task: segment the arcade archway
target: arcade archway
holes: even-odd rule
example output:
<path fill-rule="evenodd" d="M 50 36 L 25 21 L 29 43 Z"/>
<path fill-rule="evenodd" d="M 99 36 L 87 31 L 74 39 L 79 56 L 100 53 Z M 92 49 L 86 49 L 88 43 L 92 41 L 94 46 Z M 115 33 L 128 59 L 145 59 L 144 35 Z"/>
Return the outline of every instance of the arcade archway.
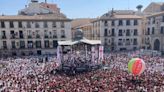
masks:
<path fill-rule="evenodd" d="M 160 49 L 160 42 L 157 38 L 154 42 L 154 50 L 155 50 L 159 51 Z"/>

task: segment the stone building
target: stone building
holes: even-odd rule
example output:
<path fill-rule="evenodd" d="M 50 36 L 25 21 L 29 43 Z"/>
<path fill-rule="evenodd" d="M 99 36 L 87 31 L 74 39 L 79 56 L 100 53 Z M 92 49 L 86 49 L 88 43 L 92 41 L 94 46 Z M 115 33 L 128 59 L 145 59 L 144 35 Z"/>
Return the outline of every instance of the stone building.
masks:
<path fill-rule="evenodd" d="M 56 52 L 56 48 L 58 44 L 58 41 L 62 41 L 66 40 L 71 39 L 71 20 L 67 18 L 64 14 L 60 13 L 59 7 L 58 9 L 55 5 L 51 4 L 51 7 L 46 8 L 46 4 L 47 6 L 50 4 L 39 3 L 38 0 L 31 0 L 31 2 L 28 7 L 19 11 L 19 15 L 9 16 L 0 16 L 0 56 L 13 56 L 19 55 L 17 56 L 24 55 L 38 55 L 51 54 L 55 54 Z"/>
<path fill-rule="evenodd" d="M 143 17 L 136 14 L 136 12 L 131 10 L 113 10 L 106 13 L 97 20 L 93 22 L 95 37 L 98 37 L 98 39 L 101 39 L 102 43 L 107 51 L 107 49 L 119 51 L 120 50 L 133 50 L 140 49 L 141 47 L 142 40 L 142 36 L 143 26 L 142 27 L 143 21 Z"/>
<path fill-rule="evenodd" d="M 155 13 L 146 17 L 147 19 L 146 25 L 145 38 L 145 47 L 146 45 L 145 49 L 157 50 L 158 51 L 164 51 L 164 35 L 163 37 L 164 33 L 164 11 L 156 13 Z"/>

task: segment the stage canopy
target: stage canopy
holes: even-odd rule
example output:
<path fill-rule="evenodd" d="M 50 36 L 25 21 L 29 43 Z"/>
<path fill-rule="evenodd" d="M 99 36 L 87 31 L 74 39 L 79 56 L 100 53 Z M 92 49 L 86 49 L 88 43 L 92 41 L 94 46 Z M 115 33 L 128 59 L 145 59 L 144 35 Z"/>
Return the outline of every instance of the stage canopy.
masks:
<path fill-rule="evenodd" d="M 80 43 L 85 43 L 91 45 L 100 45 L 101 43 L 101 41 L 99 40 L 90 40 L 83 38 L 85 39 L 83 39 L 76 41 L 70 41 L 72 40 L 66 41 L 58 41 L 58 45 L 63 46 L 69 46 L 74 45 Z"/>

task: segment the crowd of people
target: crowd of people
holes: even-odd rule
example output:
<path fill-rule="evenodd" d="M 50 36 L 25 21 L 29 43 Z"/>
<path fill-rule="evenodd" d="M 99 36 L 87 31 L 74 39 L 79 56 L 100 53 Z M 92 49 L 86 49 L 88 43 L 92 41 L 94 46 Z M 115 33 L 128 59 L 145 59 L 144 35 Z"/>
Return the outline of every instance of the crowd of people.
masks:
<path fill-rule="evenodd" d="M 58 58 L 54 57 L 49 58 L 46 60 L 42 60 L 48 62 L 42 62 L 41 64 L 39 58 L 35 57 L 13 58 L 1 59 L 0 62 L 0 91 L 3 92 L 164 92 L 164 58 L 159 56 L 155 56 L 153 57 L 148 55 L 144 55 L 140 56 L 139 57 L 145 61 L 146 65 L 146 70 L 139 76 L 134 76 L 130 73 L 128 71 L 127 67 L 128 61 L 133 57 L 129 56 L 129 53 L 127 52 L 121 52 L 123 53 L 118 52 L 120 53 L 115 53 L 105 54 L 102 63 L 105 66 L 100 69 L 72 76 L 69 76 L 65 74 L 59 74 L 51 73 L 53 69 L 57 68 L 58 65 L 56 63 Z M 76 58 L 76 62 L 80 59 Z M 70 56 L 67 53 L 66 57 Z M 104 67 L 108 67 L 109 68 L 104 68 Z"/>

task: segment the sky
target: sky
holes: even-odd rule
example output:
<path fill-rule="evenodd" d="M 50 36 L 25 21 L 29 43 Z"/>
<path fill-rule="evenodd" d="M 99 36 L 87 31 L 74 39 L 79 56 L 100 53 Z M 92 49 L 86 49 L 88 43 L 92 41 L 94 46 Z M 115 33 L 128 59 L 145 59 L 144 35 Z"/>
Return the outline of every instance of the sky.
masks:
<path fill-rule="evenodd" d="M 95 18 L 100 16 L 109 11 L 113 8 L 115 9 L 113 10 L 128 10 L 126 9 L 136 10 L 136 6 L 140 4 L 143 5 L 143 9 L 147 6 L 152 2 L 164 2 L 164 0 L 47 0 L 48 3 L 53 3 L 57 4 L 59 8 L 60 8 L 62 13 L 63 13 L 69 18 Z M 30 3 L 31 0 L 0 0 L 0 16 L 1 14 L 8 15 L 17 15 L 18 11 L 19 10 L 24 8 L 26 4 L 27 6 L 29 2 Z M 46 0 L 39 0 L 39 2 L 43 2 Z"/>

